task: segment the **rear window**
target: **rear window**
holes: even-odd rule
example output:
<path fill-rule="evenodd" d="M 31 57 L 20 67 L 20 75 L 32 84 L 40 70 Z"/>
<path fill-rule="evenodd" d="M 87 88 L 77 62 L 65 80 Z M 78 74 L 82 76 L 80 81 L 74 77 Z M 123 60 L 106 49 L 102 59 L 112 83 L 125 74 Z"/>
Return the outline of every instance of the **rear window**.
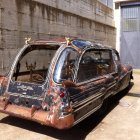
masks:
<path fill-rule="evenodd" d="M 47 74 L 49 66 L 54 55 L 58 47 L 58 46 L 41 45 L 37 45 L 33 46 L 34 45 L 30 46 L 22 53 L 22 54 L 18 61 L 16 66 L 14 70 L 13 78 L 13 81 L 19 81 L 26 82 L 37 83 L 41 84 L 45 81 Z"/>

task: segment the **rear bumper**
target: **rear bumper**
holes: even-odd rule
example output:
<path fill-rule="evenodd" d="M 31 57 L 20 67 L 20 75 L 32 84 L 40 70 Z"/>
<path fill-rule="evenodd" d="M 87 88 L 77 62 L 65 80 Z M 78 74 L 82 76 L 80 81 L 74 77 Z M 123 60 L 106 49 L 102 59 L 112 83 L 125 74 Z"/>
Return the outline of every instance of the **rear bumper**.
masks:
<path fill-rule="evenodd" d="M 52 112 L 40 110 L 35 109 L 34 107 L 30 108 L 24 106 L 20 106 L 12 104 L 10 104 L 2 97 L 0 97 L 0 112 L 8 114 L 12 116 L 14 116 L 30 120 L 43 124 L 49 126 L 59 129 L 67 129 L 73 126 L 74 120 L 74 116 L 71 114 L 70 114 L 66 116 L 60 117 L 54 112 Z"/>

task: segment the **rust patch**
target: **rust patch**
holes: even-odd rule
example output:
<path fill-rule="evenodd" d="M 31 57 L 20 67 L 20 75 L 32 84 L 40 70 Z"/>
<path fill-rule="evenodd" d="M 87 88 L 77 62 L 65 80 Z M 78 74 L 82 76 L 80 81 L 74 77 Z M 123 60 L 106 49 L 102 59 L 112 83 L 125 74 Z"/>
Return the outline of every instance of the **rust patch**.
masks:
<path fill-rule="evenodd" d="M 8 83 L 8 78 L 3 76 L 0 76 L 0 84 L 2 87 L 6 87 Z"/>
<path fill-rule="evenodd" d="M 34 108 L 29 108 L 21 106 L 14 105 L 10 104 L 8 104 L 4 101 L 0 100 L 0 111 L 4 113 L 8 114 L 22 118 L 28 119 L 34 121 L 38 122 L 45 125 L 54 127 L 60 129 L 64 129 L 69 128 L 73 125 L 74 119 L 73 115 L 72 114 L 61 118 L 58 116 L 57 112 L 54 111 L 58 108 L 55 108 L 53 112 L 53 113 L 46 112 L 41 110 L 38 110 Z M 6 107 L 5 109 L 5 105 L 6 103 Z"/>
<path fill-rule="evenodd" d="M 71 87 L 76 87 L 76 84 L 74 82 L 67 80 L 62 82 L 62 86 L 66 88 Z"/>

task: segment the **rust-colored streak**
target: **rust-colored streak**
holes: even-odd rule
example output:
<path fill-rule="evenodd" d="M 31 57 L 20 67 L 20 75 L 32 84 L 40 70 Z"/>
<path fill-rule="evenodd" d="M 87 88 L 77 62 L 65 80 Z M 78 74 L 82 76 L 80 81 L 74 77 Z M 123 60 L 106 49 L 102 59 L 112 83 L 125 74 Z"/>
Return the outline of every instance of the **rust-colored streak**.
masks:
<path fill-rule="evenodd" d="M 31 118 L 31 109 L 29 108 L 24 107 L 11 104 L 7 105 L 7 108 L 5 110 L 7 113 L 12 114 L 16 116 L 19 116 L 20 118 L 20 116 L 24 118 Z"/>
<path fill-rule="evenodd" d="M 37 109 L 37 107 L 33 105 L 32 104 L 31 113 L 31 115 L 32 117 Z"/>
<path fill-rule="evenodd" d="M 74 82 L 67 80 L 62 82 L 62 86 L 66 88 L 71 87 L 76 87 L 76 84 Z"/>
<path fill-rule="evenodd" d="M 33 120 L 45 125 L 51 126 L 50 120 L 48 119 L 47 119 L 49 115 L 49 113 L 44 111 L 39 110 L 35 112 L 32 118 Z"/>
<path fill-rule="evenodd" d="M 19 117 L 38 122 L 45 125 L 54 127 L 60 129 L 65 129 L 69 128 L 73 125 L 74 121 L 74 118 L 72 114 L 64 117 L 59 118 L 58 114 L 56 113 L 51 114 L 48 112 L 40 110 L 38 110 L 34 108 L 29 108 L 21 106 L 19 106 L 11 104 L 6 104 L 8 103 L 1 98 L 0 103 L 0 111 L 4 113 Z"/>
<path fill-rule="evenodd" d="M 64 118 L 60 118 L 56 120 L 55 119 L 53 120 L 54 124 L 53 126 L 59 129 L 66 129 L 72 127 L 72 126 L 74 122 L 74 117 L 71 113 L 71 115 L 65 116 Z"/>

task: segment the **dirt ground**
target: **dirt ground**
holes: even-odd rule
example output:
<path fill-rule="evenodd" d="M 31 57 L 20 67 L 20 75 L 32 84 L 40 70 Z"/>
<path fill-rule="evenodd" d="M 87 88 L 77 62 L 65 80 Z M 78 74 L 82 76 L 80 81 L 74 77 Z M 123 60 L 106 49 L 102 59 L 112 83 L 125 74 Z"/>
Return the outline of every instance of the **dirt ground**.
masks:
<path fill-rule="evenodd" d="M 134 79 L 131 83 L 131 85 L 130 89 L 119 93 L 118 95 L 110 99 L 108 110 L 106 111 L 104 115 L 101 116 L 97 113 L 94 114 L 69 130 L 62 131 L 47 127 L 34 122 L 13 117 L 0 113 L 0 140 L 51 140 L 55 139 L 72 140 L 84 140 L 82 139 L 91 140 L 139 140 L 140 138 L 140 71 L 135 71 L 134 74 Z"/>

